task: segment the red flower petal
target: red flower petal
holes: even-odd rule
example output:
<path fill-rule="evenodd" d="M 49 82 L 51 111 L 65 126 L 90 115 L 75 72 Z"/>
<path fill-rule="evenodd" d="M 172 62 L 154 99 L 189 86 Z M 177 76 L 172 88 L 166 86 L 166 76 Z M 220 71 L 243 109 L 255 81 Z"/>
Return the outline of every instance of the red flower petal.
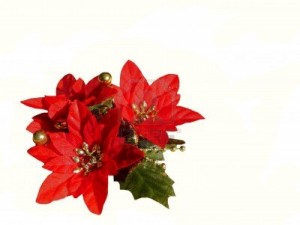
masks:
<path fill-rule="evenodd" d="M 82 182 L 84 178 L 82 175 L 83 174 L 76 174 L 69 180 L 68 184 L 67 184 L 70 195 L 74 195 L 72 196 L 76 198 L 79 197 L 81 194 L 81 188 Z"/>
<path fill-rule="evenodd" d="M 83 187 L 85 187 L 85 189 L 83 193 L 83 198 L 89 210 L 93 213 L 97 214 L 101 214 L 102 210 L 103 210 L 103 206 L 106 200 L 108 192 L 108 178 L 107 176 L 102 174 L 100 169 L 98 171 L 92 174 L 89 174 L 89 178 L 85 179 Z"/>
<path fill-rule="evenodd" d="M 124 143 L 124 139 L 122 138 L 118 138 L 119 130 L 121 119 L 120 110 L 116 108 L 111 110 L 103 117 L 101 123 L 104 124 L 104 129 L 102 133 L 102 140 L 104 140 L 102 143 L 103 150 L 106 154 L 110 156 L 115 154 L 115 151 L 119 151 Z"/>
<path fill-rule="evenodd" d="M 27 106 L 34 108 L 41 109 L 45 109 L 43 102 L 43 97 L 39 97 L 37 98 L 33 98 L 21 101 L 21 103 Z"/>
<path fill-rule="evenodd" d="M 85 96 L 85 84 L 83 80 L 79 78 L 73 85 L 72 88 L 72 99 L 75 98 L 79 100 L 84 100 Z"/>
<path fill-rule="evenodd" d="M 57 102 L 67 101 L 67 100 L 66 96 L 62 95 L 57 95 L 59 96 L 45 96 L 43 99 L 43 103 L 47 109 L 53 104 L 55 104 Z"/>
<path fill-rule="evenodd" d="M 151 85 L 148 92 L 145 94 L 146 98 L 145 100 L 149 102 L 150 103 L 156 98 L 167 93 L 171 93 L 175 94 L 178 92 L 179 86 L 179 79 L 177 75 L 172 74 L 168 74 L 168 75 L 163 76 L 154 81 Z"/>
<path fill-rule="evenodd" d="M 103 129 L 104 125 L 98 123 L 96 118 L 95 117 L 91 115 L 88 120 L 85 124 L 83 130 L 83 137 L 84 141 L 88 143 L 89 145 L 93 145 L 97 143 L 99 144 L 101 142 L 102 138 Z"/>
<path fill-rule="evenodd" d="M 135 118 L 135 114 L 132 108 L 128 107 L 122 107 L 122 115 L 123 119 L 127 120 L 128 121 L 133 121 Z"/>
<path fill-rule="evenodd" d="M 38 203 L 45 204 L 49 203 L 55 200 L 61 199 L 69 195 L 69 192 L 67 186 L 68 180 L 75 174 L 68 174 L 52 173 L 45 179 L 41 186 L 36 200 Z"/>
<path fill-rule="evenodd" d="M 88 108 L 81 103 L 77 101 L 76 101 L 72 103 L 69 109 L 69 112 L 67 120 L 69 132 L 77 138 L 79 143 L 81 139 L 82 141 L 82 136 L 81 132 L 83 128 L 83 124 L 86 122 L 87 118 L 91 116 L 92 115 Z"/>
<path fill-rule="evenodd" d="M 110 175 L 116 175 L 118 172 L 118 168 L 115 161 L 113 160 L 108 160 L 104 162 L 102 167 L 101 166 L 101 171 L 103 174 Z M 104 161 L 104 159 L 102 160 Z"/>
<path fill-rule="evenodd" d="M 72 74 L 68 74 L 61 78 L 61 79 L 58 83 L 56 89 L 56 95 L 66 95 L 64 96 L 69 97 L 71 95 L 72 89 L 73 84 L 77 81 L 76 80 Z"/>
<path fill-rule="evenodd" d="M 43 167 L 44 168 L 52 171 L 56 173 L 73 173 L 73 170 L 77 168 L 77 164 L 71 159 L 71 157 L 62 156 L 58 156 L 53 158 L 47 162 L 45 164 Z"/>
<path fill-rule="evenodd" d="M 56 130 L 53 126 L 53 122 L 49 117 L 47 113 L 42 113 L 33 117 L 33 121 L 28 125 L 26 129 L 31 132 L 33 133 L 41 129 L 52 132 L 56 131 Z"/>
<path fill-rule="evenodd" d="M 101 103 L 102 102 L 109 98 L 112 98 L 117 93 L 117 89 L 112 85 L 108 86 L 108 85 L 104 83 L 100 83 L 97 89 L 91 94 L 96 97 L 95 100 L 95 104 Z"/>
<path fill-rule="evenodd" d="M 68 108 L 69 105 L 67 101 L 63 100 L 62 101 L 58 101 L 50 105 L 49 109 L 48 110 L 48 114 L 51 119 L 55 120 L 61 117 L 64 118 L 64 115 L 66 115 Z"/>
<path fill-rule="evenodd" d="M 175 124 L 178 125 L 183 124 L 188 122 L 192 122 L 200 119 L 204 119 L 204 117 L 200 114 L 199 113 L 194 111 L 190 109 L 179 106 L 176 107 L 176 112 L 174 117 L 175 119 Z"/>
<path fill-rule="evenodd" d="M 96 87 L 98 87 L 100 83 L 97 75 L 96 77 L 95 77 L 89 81 L 86 85 L 86 96 L 90 96 L 93 94 L 90 94 L 96 91 L 94 90 L 98 88 Z"/>
<path fill-rule="evenodd" d="M 51 159 L 58 156 L 59 155 L 52 150 L 51 149 L 44 146 L 34 146 L 28 150 L 28 153 L 35 158 L 45 163 Z"/>
<path fill-rule="evenodd" d="M 85 88 L 86 96 L 86 98 L 90 98 L 91 96 L 95 97 L 94 102 L 94 104 L 98 104 L 105 100 L 114 96 L 117 92 L 117 87 L 113 85 L 108 85 L 99 81 L 98 76 L 96 76 L 88 82 Z"/>
<path fill-rule="evenodd" d="M 154 144 L 158 145 L 159 147 L 164 148 L 168 141 L 168 137 L 167 132 L 163 129 L 158 129 L 158 128 L 154 126 L 139 125 L 135 127 L 138 133 L 139 134 Z"/>
<path fill-rule="evenodd" d="M 133 145 L 125 144 L 124 145 L 122 149 L 114 158 L 114 159 L 116 162 L 119 169 L 125 168 L 130 166 L 138 162 L 142 159 L 144 158 L 145 153 Z"/>
<path fill-rule="evenodd" d="M 61 133 L 62 132 L 58 133 L 53 133 L 49 134 L 54 147 L 56 148 L 59 153 L 65 156 L 70 156 L 70 157 L 74 156 L 74 151 L 77 146 L 75 146 L 67 140 L 66 133 Z"/>
<path fill-rule="evenodd" d="M 26 127 L 26 131 L 27 130 L 32 133 L 33 133 L 41 129 L 41 124 L 35 121 L 33 121 Z"/>
<path fill-rule="evenodd" d="M 149 85 L 147 81 L 143 75 L 140 70 L 136 65 L 136 64 L 131 61 L 127 61 L 124 65 L 121 72 L 120 82 L 120 86 L 123 92 L 125 99 L 130 103 L 136 103 L 138 104 L 140 102 L 134 102 L 142 98 L 144 94 L 144 90 L 149 87 Z"/>
<path fill-rule="evenodd" d="M 112 136 L 115 137 L 117 136 L 119 127 L 121 122 L 121 113 L 120 109 L 116 108 L 109 110 L 109 112 L 102 118 L 101 123 L 105 125 L 105 129 L 103 132 L 104 135 L 106 135 L 106 137 Z M 109 133 L 111 134 L 108 134 Z"/>
<path fill-rule="evenodd" d="M 157 101 L 155 105 L 156 105 L 156 109 L 158 110 L 158 115 L 162 109 L 163 111 L 164 109 L 164 108 L 172 106 L 172 107 L 176 107 L 180 99 L 180 95 L 173 92 L 174 93 L 170 92 L 172 93 L 166 93 L 163 95 L 157 98 Z"/>

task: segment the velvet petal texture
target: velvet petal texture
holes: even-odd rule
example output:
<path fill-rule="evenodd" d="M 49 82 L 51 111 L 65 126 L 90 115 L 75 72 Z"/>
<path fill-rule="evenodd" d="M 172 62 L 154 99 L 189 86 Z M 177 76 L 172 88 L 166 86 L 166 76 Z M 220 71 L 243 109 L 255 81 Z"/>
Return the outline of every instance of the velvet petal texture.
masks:
<path fill-rule="evenodd" d="M 43 109 L 47 111 L 47 116 L 43 115 L 44 116 L 39 115 L 33 118 L 33 122 L 28 125 L 28 130 L 33 132 L 39 127 L 49 133 L 61 131 L 67 131 L 68 125 L 66 121 L 69 109 L 72 102 L 76 100 L 82 102 L 84 105 L 89 106 L 96 105 L 109 98 L 113 98 L 117 92 L 117 88 L 112 85 L 108 85 L 100 82 L 97 76 L 91 79 L 86 85 L 82 79 L 76 79 L 72 74 L 68 74 L 59 80 L 56 89 L 56 95 L 33 98 L 21 101 L 25 105 L 30 107 L 39 109 Z"/>
<path fill-rule="evenodd" d="M 68 133 L 62 132 L 51 133 L 49 136 L 51 143 L 44 146 L 35 146 L 27 152 L 44 163 L 44 168 L 53 172 L 46 178 L 41 187 L 37 198 L 37 202 L 42 203 L 48 203 L 71 195 L 75 197 L 82 195 L 87 206 L 90 211 L 96 214 L 101 214 L 107 195 L 108 189 L 108 176 L 117 174 L 118 170 L 132 165 L 138 162 L 144 157 L 144 153 L 134 146 L 126 144 L 123 138 L 117 137 L 120 124 L 120 119 L 118 109 L 113 110 L 107 114 L 103 122 L 98 122 L 95 117 L 83 103 L 76 100 L 70 105 L 68 117 L 68 121 L 71 126 Z M 102 152 L 95 156 L 99 163 L 86 172 L 82 166 L 82 171 L 78 173 L 73 172 L 83 164 L 77 163 L 72 159 L 78 156 L 76 150 L 82 148 L 84 142 L 87 144 L 89 153 L 93 150 L 95 146 Z M 91 159 L 90 156 L 85 156 L 83 163 L 86 164 Z"/>
<path fill-rule="evenodd" d="M 139 68 L 131 61 L 127 61 L 123 67 L 121 72 L 119 92 L 116 97 L 116 105 L 122 109 L 122 117 L 132 124 L 139 135 L 147 139 L 153 143 L 161 147 L 164 147 L 168 141 L 167 131 L 175 131 L 177 125 L 195 121 L 200 119 L 204 119 L 204 117 L 195 111 L 177 105 L 181 96 L 177 93 L 179 89 L 179 79 L 177 75 L 169 74 L 162 76 L 149 85 Z"/>

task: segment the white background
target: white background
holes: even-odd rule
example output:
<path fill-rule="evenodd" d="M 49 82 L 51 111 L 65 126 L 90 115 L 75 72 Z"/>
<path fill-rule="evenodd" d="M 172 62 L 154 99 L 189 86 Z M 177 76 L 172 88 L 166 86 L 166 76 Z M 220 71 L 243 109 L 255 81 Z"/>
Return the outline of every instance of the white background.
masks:
<path fill-rule="evenodd" d="M 41 0 L 11 1 L 0 0 L 0 7 L 0 165 L 0 224 L 49 224 L 62 223 L 83 224 L 148 224 L 259 225 L 300 225 L 300 118 L 300 12 L 300 2 L 296 0 L 227 0 L 117 1 L 78 1 L 45 1 Z M 175 137 L 185 139 L 187 151 L 167 154 L 167 172 L 176 182 L 174 186 L 177 196 L 170 199 L 170 209 L 166 209 L 153 201 L 145 199 L 134 201 L 129 192 L 120 191 L 116 183 L 110 182 L 108 198 L 102 216 L 96 216 L 89 212 L 81 199 L 68 198 L 48 205 L 40 205 L 34 202 L 39 186 L 49 172 L 41 168 L 42 164 L 28 155 L 26 151 L 32 145 L 31 134 L 25 131 L 26 126 L 38 111 L 21 105 L 20 100 L 54 93 L 57 81 L 66 73 L 71 73 L 87 81 L 104 70 L 113 73 L 113 83 L 118 84 L 121 67 L 129 58 L 139 66 L 146 77 L 151 80 L 168 73 L 177 73 L 180 77 L 182 98 L 180 104 L 200 112 L 205 116 L 205 120 L 181 126 Z"/>

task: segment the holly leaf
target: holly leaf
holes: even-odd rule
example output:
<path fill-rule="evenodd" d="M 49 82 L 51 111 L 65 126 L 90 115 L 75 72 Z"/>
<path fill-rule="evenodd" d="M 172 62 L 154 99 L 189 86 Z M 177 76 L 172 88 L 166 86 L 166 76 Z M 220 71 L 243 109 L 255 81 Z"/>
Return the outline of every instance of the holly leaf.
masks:
<path fill-rule="evenodd" d="M 135 199 L 137 199 L 145 197 L 150 198 L 165 206 L 165 207 L 169 208 L 168 199 L 171 196 L 175 196 L 174 190 L 172 186 L 174 182 L 165 172 L 163 166 L 155 163 L 155 162 L 149 160 L 145 160 L 140 163 L 133 169 L 131 171 L 127 176 L 124 182 L 120 182 L 120 190 L 126 190 L 130 191 Z"/>

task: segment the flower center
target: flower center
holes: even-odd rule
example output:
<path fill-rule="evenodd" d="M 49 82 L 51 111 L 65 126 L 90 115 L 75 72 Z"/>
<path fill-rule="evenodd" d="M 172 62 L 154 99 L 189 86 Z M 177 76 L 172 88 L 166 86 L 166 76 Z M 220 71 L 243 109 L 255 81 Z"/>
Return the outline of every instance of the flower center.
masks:
<path fill-rule="evenodd" d="M 63 120 L 59 120 L 54 123 L 54 127 L 59 130 L 67 130 L 68 129 L 67 124 L 67 122 Z"/>
<path fill-rule="evenodd" d="M 100 168 L 102 165 L 102 156 L 103 156 L 99 145 L 94 145 L 92 149 L 93 150 L 90 150 L 88 144 L 84 141 L 81 148 L 75 148 L 76 156 L 73 157 L 73 161 L 79 166 L 72 172 L 77 173 L 84 172 L 84 175 L 88 175 L 87 174 L 95 169 Z"/>
<path fill-rule="evenodd" d="M 147 101 L 142 101 L 139 105 L 135 104 L 132 104 L 132 109 L 134 110 L 136 117 L 135 122 L 137 123 L 141 123 L 149 118 L 155 118 L 157 114 L 157 111 L 155 105 L 153 105 L 149 107 L 148 106 L 146 102 Z"/>

